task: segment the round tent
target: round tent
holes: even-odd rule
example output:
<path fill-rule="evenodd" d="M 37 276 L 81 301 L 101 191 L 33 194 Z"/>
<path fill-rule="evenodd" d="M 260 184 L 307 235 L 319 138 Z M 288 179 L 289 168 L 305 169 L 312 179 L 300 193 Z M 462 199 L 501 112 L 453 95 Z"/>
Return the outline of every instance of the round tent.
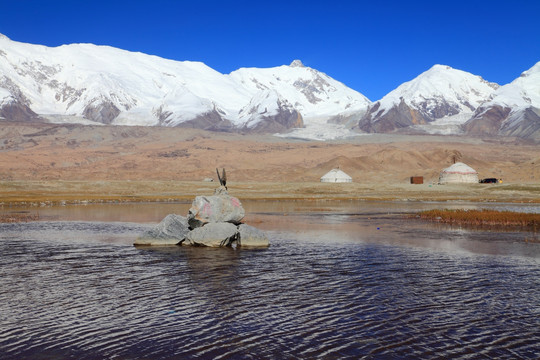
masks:
<path fill-rule="evenodd" d="M 439 184 L 454 183 L 478 183 L 478 174 L 476 170 L 465 164 L 461 162 L 458 162 L 441 171 L 439 178 Z"/>
<path fill-rule="evenodd" d="M 352 178 L 340 169 L 332 169 L 327 173 L 323 176 L 320 179 L 321 182 L 331 182 L 335 183 L 352 182 Z"/>

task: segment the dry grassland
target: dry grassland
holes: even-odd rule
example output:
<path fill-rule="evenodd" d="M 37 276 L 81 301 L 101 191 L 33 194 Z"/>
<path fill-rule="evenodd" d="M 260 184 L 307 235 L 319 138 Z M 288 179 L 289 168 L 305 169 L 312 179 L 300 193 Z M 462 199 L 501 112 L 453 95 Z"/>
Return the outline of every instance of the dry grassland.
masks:
<path fill-rule="evenodd" d="M 486 184 L 451 185 L 371 184 L 347 183 L 338 184 L 324 183 L 296 183 L 254 182 L 238 183 L 234 182 L 229 185 L 229 193 L 241 199 L 252 200 L 325 200 L 408 201 L 462 201 L 540 203 L 540 185 Z M 4 206 L 27 205 L 55 205 L 73 203 L 172 201 L 192 201 L 196 195 L 212 195 L 217 184 L 212 182 L 162 181 L 1 181 L 0 186 L 0 203 Z"/>
<path fill-rule="evenodd" d="M 366 135 L 345 141 L 311 142 L 285 139 L 270 136 L 211 133 L 195 129 L 3 123 L 0 129 L 0 202 L 6 206 L 23 203 L 46 204 L 89 202 L 140 201 L 188 201 L 197 195 L 211 195 L 217 182 L 204 182 L 205 177 L 216 179 L 215 168 L 226 168 L 230 193 L 242 199 L 352 199 L 375 200 L 456 200 L 540 203 L 540 144 L 514 139 L 479 139 L 454 136 Z M 480 177 L 502 178 L 504 184 L 437 185 L 439 171 L 451 164 L 454 157 L 477 169 Z M 318 178 L 337 166 L 353 177 L 352 184 L 322 184 Z M 410 176 L 424 176 L 424 185 L 409 185 Z"/>

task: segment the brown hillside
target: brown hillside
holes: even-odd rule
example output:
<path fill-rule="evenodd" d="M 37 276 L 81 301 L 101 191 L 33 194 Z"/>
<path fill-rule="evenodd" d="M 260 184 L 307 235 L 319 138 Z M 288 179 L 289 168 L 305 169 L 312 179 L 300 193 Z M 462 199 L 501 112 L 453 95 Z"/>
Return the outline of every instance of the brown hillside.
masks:
<path fill-rule="evenodd" d="M 437 181 L 439 172 L 452 163 L 454 157 L 476 169 L 481 177 L 495 177 L 514 182 L 537 182 L 540 177 L 540 148 L 538 144 L 510 139 L 479 139 L 456 137 L 397 135 L 378 135 L 360 136 L 349 141 L 319 142 L 293 141 L 270 136 L 211 133 L 193 129 L 165 128 L 3 123 L 0 132 L 0 179 L 57 180 L 201 180 L 208 177 L 215 178 L 215 167 L 226 168 L 230 181 L 315 182 L 330 169 L 339 167 L 351 176 L 355 182 L 407 182 L 410 176 L 424 176 L 425 181 Z"/>

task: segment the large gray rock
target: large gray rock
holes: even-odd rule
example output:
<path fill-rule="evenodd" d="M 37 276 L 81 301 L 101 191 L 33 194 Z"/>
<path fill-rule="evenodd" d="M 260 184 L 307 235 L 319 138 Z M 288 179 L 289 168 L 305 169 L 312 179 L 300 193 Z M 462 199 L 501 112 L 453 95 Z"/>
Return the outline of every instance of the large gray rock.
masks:
<path fill-rule="evenodd" d="M 134 245 L 170 246 L 179 244 L 186 236 L 189 232 L 189 228 L 187 218 L 176 214 L 169 214 L 156 226 L 144 233 L 138 238 L 135 241 Z"/>
<path fill-rule="evenodd" d="M 240 201 L 236 198 L 225 193 L 220 195 L 206 196 L 197 196 L 193 202 L 187 217 L 189 225 L 192 229 L 200 227 L 208 223 L 220 223 L 225 222 L 235 224 L 239 224 L 245 215 L 245 211 Z"/>
<path fill-rule="evenodd" d="M 239 232 L 239 236 L 237 244 L 242 247 L 269 247 L 269 242 L 268 238 L 264 232 L 254 227 L 245 224 L 241 224 L 238 228 Z"/>
<path fill-rule="evenodd" d="M 189 232 L 182 244 L 183 245 L 201 246 L 216 247 L 231 246 L 233 242 L 237 241 L 238 237 L 238 228 L 234 224 L 228 223 L 209 223 L 204 226 L 196 228 Z"/>

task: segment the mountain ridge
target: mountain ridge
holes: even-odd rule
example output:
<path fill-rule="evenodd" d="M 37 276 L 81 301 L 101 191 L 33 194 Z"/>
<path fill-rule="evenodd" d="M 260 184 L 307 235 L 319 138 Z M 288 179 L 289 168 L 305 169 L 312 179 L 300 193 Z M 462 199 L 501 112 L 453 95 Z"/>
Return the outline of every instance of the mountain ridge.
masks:
<path fill-rule="evenodd" d="M 367 113 L 359 122 L 359 128 L 367 132 L 388 132 L 416 125 L 425 125 L 447 116 L 470 112 L 472 114 L 481 103 L 488 100 L 492 93 L 500 86 L 485 80 L 478 76 L 443 65 L 437 64 L 410 81 L 402 84 L 381 99 L 371 105 Z"/>
<path fill-rule="evenodd" d="M 347 93 L 350 104 L 357 104 L 354 110 L 362 110 L 369 102 L 363 95 L 330 78 L 325 74 L 304 66 L 298 60 L 291 65 L 267 69 L 263 71 L 275 73 L 273 80 L 274 84 L 244 85 L 232 74 L 222 74 L 200 62 L 167 60 L 153 55 L 131 52 L 111 47 L 88 44 L 70 44 L 52 48 L 15 42 L 3 37 L 0 41 L 0 92 L 1 116 L 18 120 L 42 120 L 72 122 L 77 118 L 85 122 L 122 125 L 179 126 L 226 130 L 249 131 L 259 128 L 283 131 L 295 126 L 303 126 L 303 117 L 297 109 L 312 106 L 312 99 L 325 102 L 331 113 L 341 113 L 341 107 L 347 108 L 351 105 L 343 102 L 342 93 Z M 306 84 L 310 86 L 309 90 L 295 94 L 287 82 Z M 254 106 L 254 99 L 265 99 L 265 107 Z M 330 80 L 335 91 L 329 93 L 324 87 Z M 249 74 L 260 70 L 237 70 Z M 317 93 L 325 93 L 326 99 L 320 99 Z M 290 103 L 290 96 L 294 97 L 295 105 Z M 256 126 L 262 121 L 269 124 Z M 318 79 L 326 80 L 317 84 Z M 281 76 L 288 81 L 280 81 Z"/>
<path fill-rule="evenodd" d="M 70 44 L 53 47 L 15 42 L 0 33 L 0 118 L 17 121 L 35 121 L 65 123 L 187 127 L 207 130 L 258 133 L 280 133 L 280 136 L 322 140 L 345 138 L 363 133 L 381 133 L 404 132 L 443 134 L 469 134 L 475 136 L 512 136 L 540 140 L 540 85 L 540 61 L 509 84 L 501 86 L 464 71 L 437 64 L 374 102 L 355 90 L 317 70 L 306 66 L 298 59 L 289 64 L 270 68 L 240 68 L 228 74 L 222 74 L 201 62 L 168 60 L 158 56 L 124 50 L 105 45 L 83 44 Z"/>
<path fill-rule="evenodd" d="M 535 139 L 540 139 L 540 61 L 532 67 L 524 72 L 517 78 L 510 83 L 499 88 L 488 101 L 482 104 L 476 110 L 471 119 L 464 124 L 465 129 L 469 134 L 487 136 L 491 135 L 514 136 Z"/>

